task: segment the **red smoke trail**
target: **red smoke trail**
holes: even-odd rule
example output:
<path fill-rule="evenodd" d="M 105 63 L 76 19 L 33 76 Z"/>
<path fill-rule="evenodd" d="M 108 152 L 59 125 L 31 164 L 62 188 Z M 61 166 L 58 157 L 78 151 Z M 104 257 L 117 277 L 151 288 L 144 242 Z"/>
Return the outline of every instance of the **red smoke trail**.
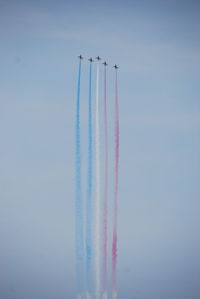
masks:
<path fill-rule="evenodd" d="M 118 206 L 118 180 L 119 160 L 119 117 L 118 96 L 118 85 L 117 70 L 116 68 L 115 83 L 115 134 L 115 155 L 114 176 L 114 191 L 113 212 L 113 231 L 112 252 L 112 282 L 113 298 L 117 298 L 117 285 L 116 276 L 117 256 L 117 244 L 118 240 L 117 231 L 117 226 Z"/>
<path fill-rule="evenodd" d="M 104 175 L 104 194 L 103 213 L 103 293 L 106 293 L 107 283 L 107 220 L 108 200 L 108 137 L 107 118 L 107 94 L 106 85 L 107 81 L 106 74 L 106 66 L 105 64 L 104 77 L 104 129 L 105 141 L 104 139 L 105 145 L 105 156 Z"/>

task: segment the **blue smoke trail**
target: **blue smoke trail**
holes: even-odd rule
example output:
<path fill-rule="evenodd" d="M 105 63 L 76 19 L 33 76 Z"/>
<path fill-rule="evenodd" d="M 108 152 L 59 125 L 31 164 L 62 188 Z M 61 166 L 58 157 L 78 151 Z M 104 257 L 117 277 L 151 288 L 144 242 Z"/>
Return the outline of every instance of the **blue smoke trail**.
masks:
<path fill-rule="evenodd" d="M 75 206 L 76 216 L 75 214 L 76 234 L 76 241 L 75 239 L 76 245 L 76 264 L 77 286 L 77 290 L 79 294 L 83 293 L 84 289 L 84 284 L 83 286 L 84 280 L 84 241 L 83 234 L 84 230 L 83 225 L 83 211 L 82 192 L 81 169 L 81 149 L 80 126 L 80 96 L 81 74 L 81 59 L 79 63 L 78 76 L 77 96 L 76 111 L 76 162 L 75 160 L 76 168 L 76 189 Z"/>
<path fill-rule="evenodd" d="M 89 92 L 88 113 L 88 157 L 87 190 L 87 197 L 86 208 L 87 212 L 86 221 L 86 265 L 87 285 L 87 289 L 88 293 L 92 293 L 92 278 L 93 256 L 93 242 L 92 233 L 93 211 L 93 177 L 93 141 L 92 120 L 92 63 L 90 63 L 89 78 Z"/>

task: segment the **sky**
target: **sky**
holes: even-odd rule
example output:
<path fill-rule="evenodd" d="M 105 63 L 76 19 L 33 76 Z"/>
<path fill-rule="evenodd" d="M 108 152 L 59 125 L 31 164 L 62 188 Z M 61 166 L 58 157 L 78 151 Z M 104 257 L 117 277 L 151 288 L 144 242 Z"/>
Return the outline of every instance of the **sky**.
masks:
<path fill-rule="evenodd" d="M 75 298 L 76 291 L 74 242 L 74 152 L 74 121 L 78 64 L 77 55 L 81 54 L 87 58 L 99 55 L 108 61 L 108 79 L 110 114 L 109 125 L 112 130 L 113 72 L 111 66 L 115 63 L 119 64 L 120 144 L 118 287 L 120 299 L 198 299 L 200 295 L 200 238 L 200 186 L 199 182 L 200 160 L 200 39 L 200 2 L 196 0 L 158 1 L 154 0 L 94 1 L 28 1 L 0 0 L 0 140 L 0 299 L 62 299 Z M 82 102 L 82 130 L 85 135 L 87 122 L 86 105 Z M 86 59 L 83 63 L 83 87 L 88 83 L 88 64 Z M 87 88 L 83 88 L 83 99 L 87 100 Z"/>

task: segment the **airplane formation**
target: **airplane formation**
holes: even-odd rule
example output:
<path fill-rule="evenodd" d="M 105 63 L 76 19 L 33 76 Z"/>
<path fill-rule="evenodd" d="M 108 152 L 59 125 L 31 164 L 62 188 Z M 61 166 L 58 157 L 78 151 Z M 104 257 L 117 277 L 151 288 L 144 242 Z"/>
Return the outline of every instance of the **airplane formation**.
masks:
<path fill-rule="evenodd" d="M 91 57 L 87 60 L 91 63 L 95 61 L 92 57 Z M 105 60 L 102 64 L 106 67 L 107 66 L 108 66 L 107 62 Z M 85 58 L 81 55 L 80 55 L 77 57 L 81 60 Z M 101 59 L 98 55 L 96 58 L 97 61 L 100 61 Z M 116 64 L 112 67 L 115 68 L 117 70 L 119 68 Z"/>

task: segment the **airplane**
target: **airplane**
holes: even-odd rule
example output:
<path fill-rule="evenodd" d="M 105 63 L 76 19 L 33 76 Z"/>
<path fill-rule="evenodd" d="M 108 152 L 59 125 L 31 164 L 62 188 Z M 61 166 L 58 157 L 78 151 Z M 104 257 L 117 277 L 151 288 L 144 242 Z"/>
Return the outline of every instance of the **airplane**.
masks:
<path fill-rule="evenodd" d="M 94 61 L 91 57 L 90 59 L 87 60 L 90 61 L 92 63 Z"/>
<path fill-rule="evenodd" d="M 117 70 L 119 67 L 115 64 L 113 67 Z"/>
<path fill-rule="evenodd" d="M 84 58 L 82 57 L 84 56 L 80 55 L 77 57 L 81 60 Z"/>
<path fill-rule="evenodd" d="M 96 58 L 98 61 L 101 60 L 101 59 L 98 55 Z"/>
<path fill-rule="evenodd" d="M 101 63 L 105 66 L 109 65 L 106 63 L 106 61 L 103 63 Z"/>

